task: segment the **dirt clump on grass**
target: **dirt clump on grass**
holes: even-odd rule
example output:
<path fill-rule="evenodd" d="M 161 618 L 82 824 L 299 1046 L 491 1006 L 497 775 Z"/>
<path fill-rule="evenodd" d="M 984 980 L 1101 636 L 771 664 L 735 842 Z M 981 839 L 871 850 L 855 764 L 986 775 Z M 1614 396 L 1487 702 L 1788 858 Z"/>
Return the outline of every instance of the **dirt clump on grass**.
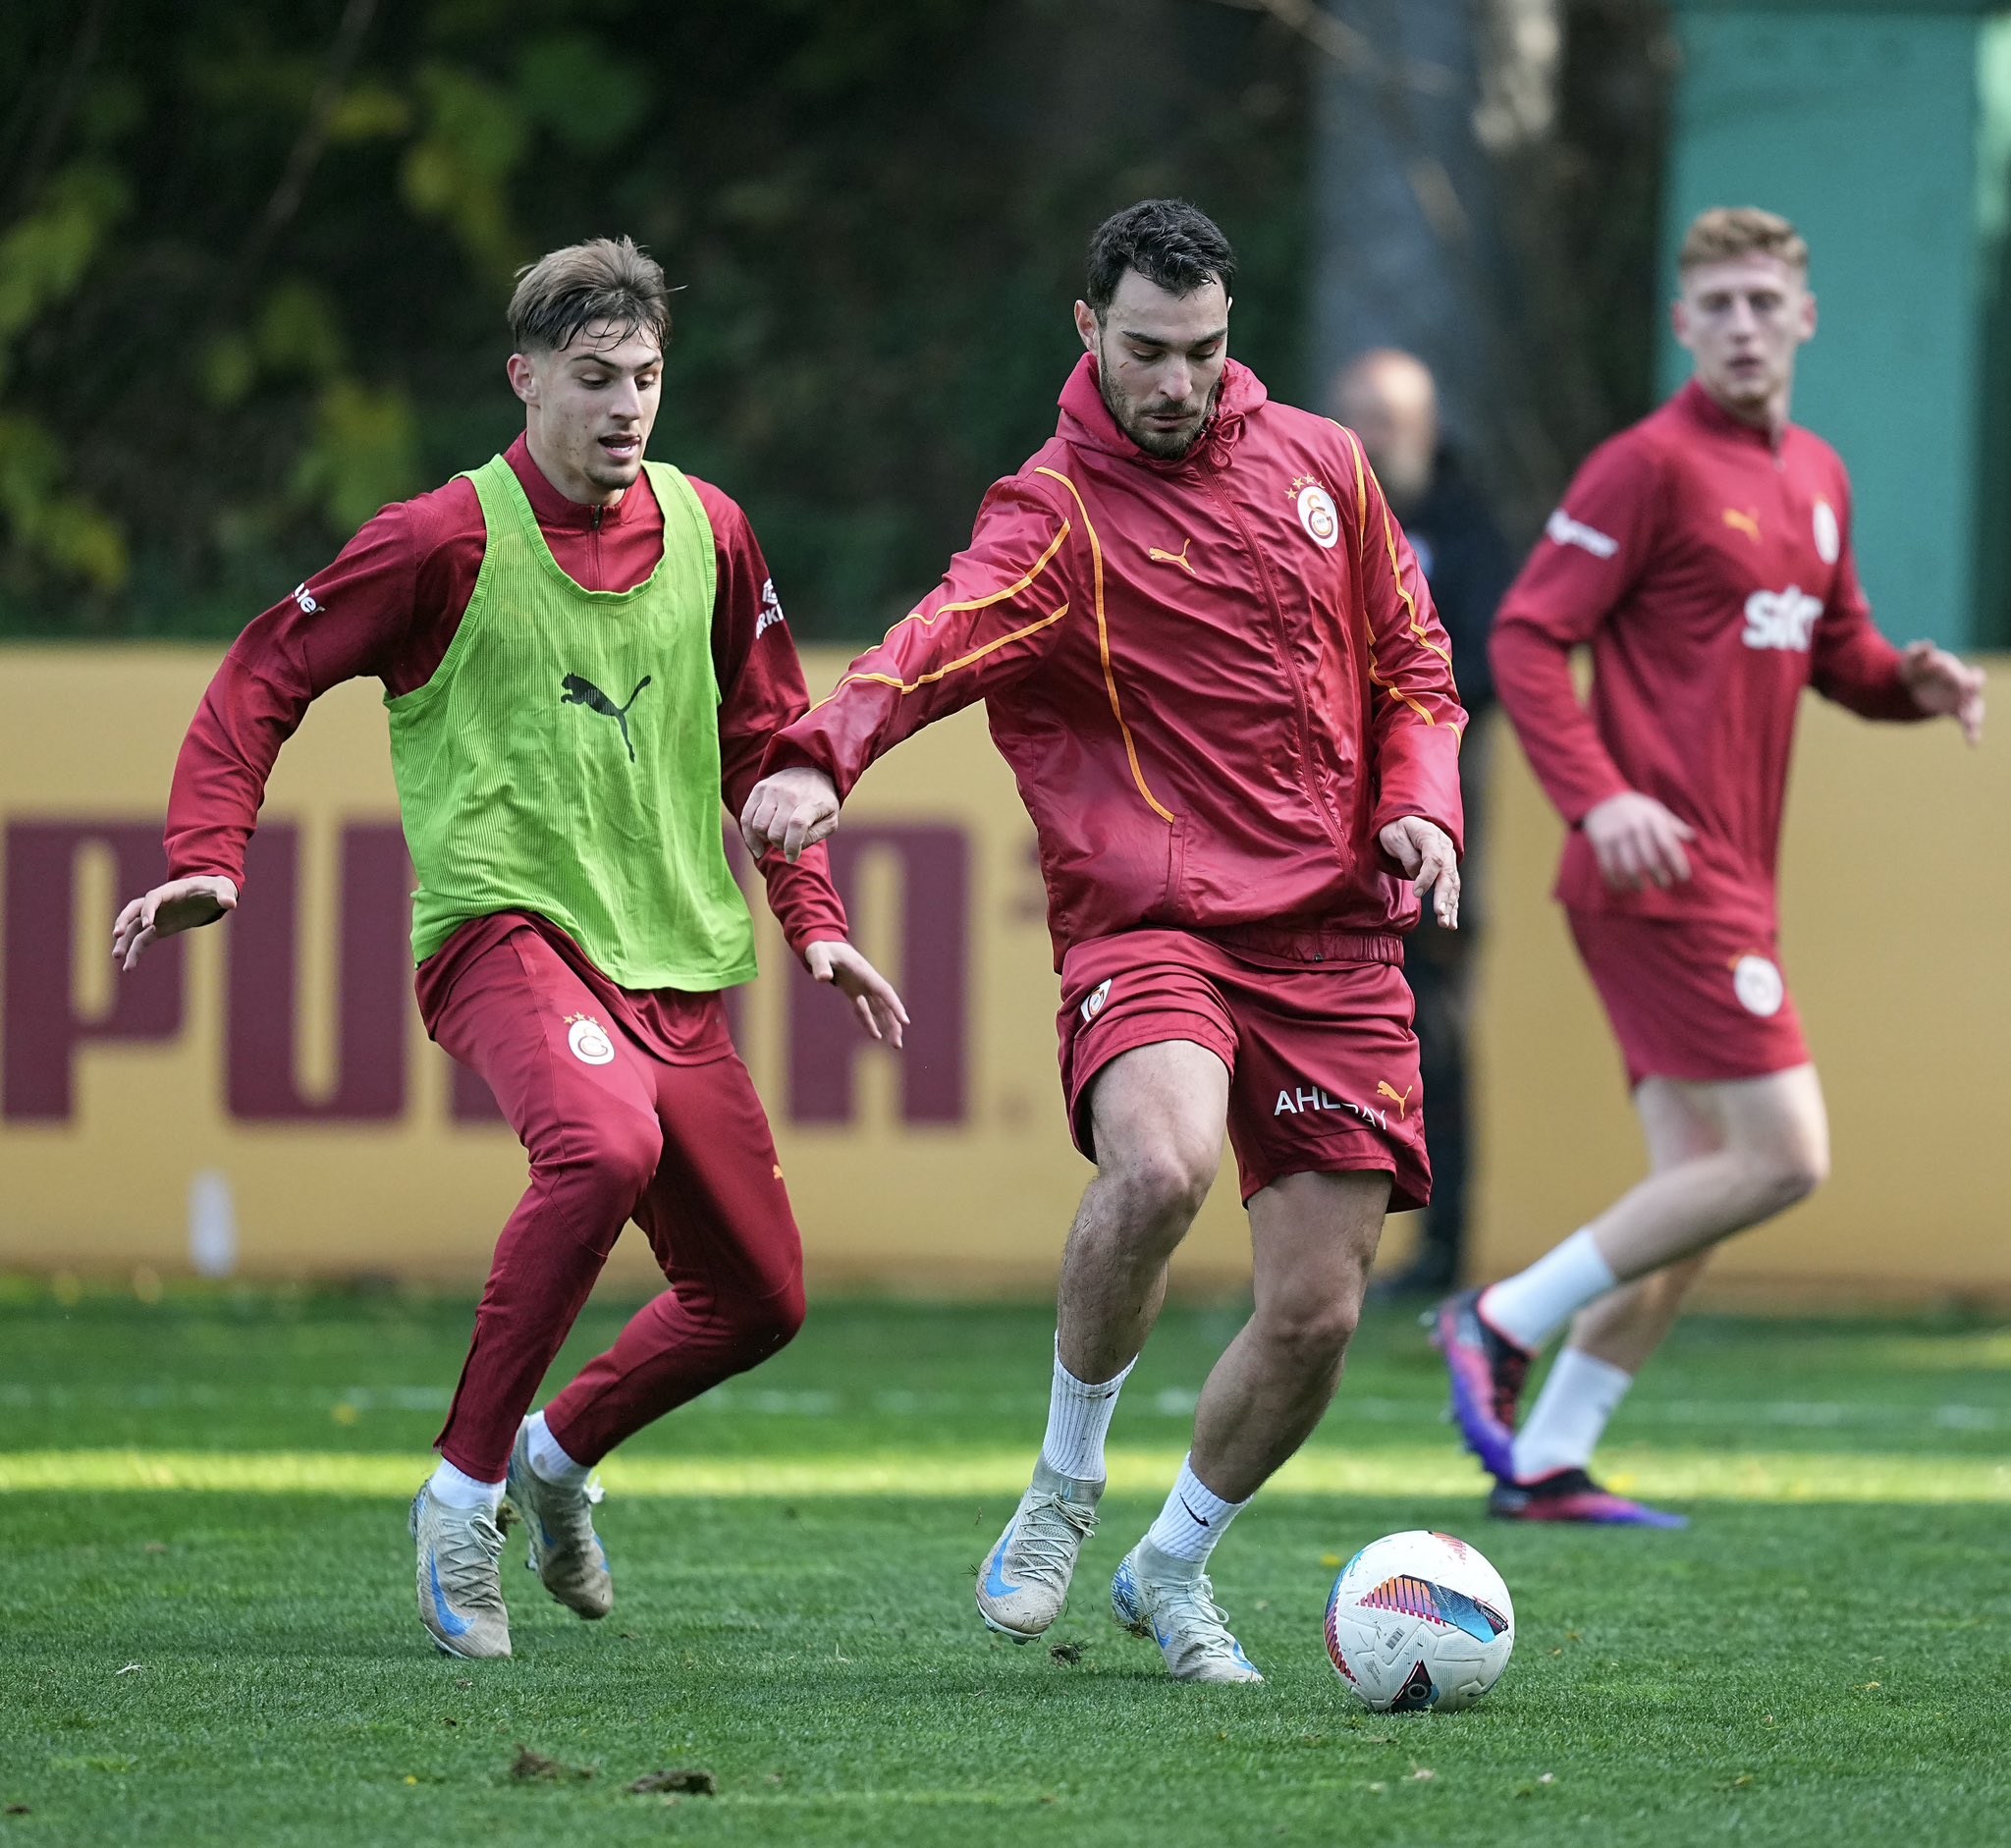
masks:
<path fill-rule="evenodd" d="M 630 1794 L 674 1793 L 716 1797 L 719 1791 L 718 1779 L 710 1770 L 699 1768 L 675 1768 L 645 1774 L 626 1787 Z"/>
<path fill-rule="evenodd" d="M 592 1778 L 596 1773 L 593 1767 L 579 1767 L 569 1766 L 532 1750 L 519 1742 L 516 1758 L 510 1769 L 510 1777 L 518 1780 L 566 1781 Z"/>

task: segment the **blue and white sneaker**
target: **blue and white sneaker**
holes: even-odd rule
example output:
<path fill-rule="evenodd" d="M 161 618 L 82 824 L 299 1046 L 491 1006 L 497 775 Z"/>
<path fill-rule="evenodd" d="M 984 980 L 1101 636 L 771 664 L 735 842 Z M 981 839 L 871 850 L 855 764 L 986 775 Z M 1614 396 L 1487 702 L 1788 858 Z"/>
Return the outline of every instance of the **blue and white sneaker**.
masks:
<path fill-rule="evenodd" d="M 1117 1622 L 1130 1633 L 1159 1644 L 1171 1676 L 1178 1680 L 1222 1684 L 1261 1684 L 1264 1680 L 1226 1626 L 1226 1613 L 1213 1603 L 1213 1585 L 1199 1563 L 1169 1557 L 1144 1539 L 1119 1564 L 1112 1586 L 1113 1610 Z"/>
<path fill-rule="evenodd" d="M 506 1526 L 513 1515 L 522 1520 L 529 1538 L 528 1567 L 538 1572 L 546 1589 L 555 1600 L 588 1620 L 602 1618 L 613 1608 L 613 1590 L 607 1555 L 593 1528 L 592 1510 L 604 1496 L 597 1481 L 575 1490 L 550 1484 L 536 1474 L 529 1461 L 527 1418 L 515 1443 L 508 1468 L 504 1521 Z"/>
<path fill-rule="evenodd" d="M 440 1652 L 464 1658 L 509 1658 L 512 1654 L 507 1611 L 501 1595 L 498 1565 L 504 1547 L 503 1534 L 485 1509 L 454 1509 L 438 1501 L 424 1486 L 412 1502 L 408 1528 L 416 1545 L 418 1608 L 420 1616 Z"/>
<path fill-rule="evenodd" d="M 1028 1643 L 1047 1630 L 1062 1611 L 1080 1549 L 1097 1527 L 1096 1507 L 1104 1491 L 1104 1482 L 1066 1478 L 1042 1463 L 1037 1463 L 1031 1486 L 982 1567 L 976 1590 L 977 1606 L 988 1628 L 1018 1643 Z"/>

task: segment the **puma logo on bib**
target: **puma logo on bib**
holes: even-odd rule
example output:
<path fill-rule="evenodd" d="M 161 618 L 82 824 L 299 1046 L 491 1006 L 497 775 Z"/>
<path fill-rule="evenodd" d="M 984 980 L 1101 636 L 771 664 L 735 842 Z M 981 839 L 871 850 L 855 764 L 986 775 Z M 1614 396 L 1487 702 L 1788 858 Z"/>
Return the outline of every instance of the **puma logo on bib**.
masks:
<path fill-rule="evenodd" d="M 637 760 L 628 733 L 627 714 L 642 690 L 651 684 L 651 676 L 644 676 L 632 691 L 626 703 L 619 706 L 597 686 L 579 675 L 568 674 L 562 679 L 562 703 L 571 703 L 616 720 L 631 763 Z"/>

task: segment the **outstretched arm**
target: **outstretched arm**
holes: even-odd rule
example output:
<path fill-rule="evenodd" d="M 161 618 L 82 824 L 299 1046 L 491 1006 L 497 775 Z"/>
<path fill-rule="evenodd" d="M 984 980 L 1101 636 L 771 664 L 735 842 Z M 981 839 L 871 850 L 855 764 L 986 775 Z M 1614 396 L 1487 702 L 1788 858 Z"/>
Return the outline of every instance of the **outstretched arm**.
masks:
<path fill-rule="evenodd" d="M 1414 881 L 1421 901 L 1430 896 L 1438 922 L 1451 929 L 1457 926 L 1460 886 L 1458 862 L 1464 823 L 1457 755 L 1466 719 L 1454 681 L 1450 646 L 1416 561 L 1358 442 L 1349 435 L 1355 475 L 1355 536 L 1366 604 L 1371 690 L 1369 722 L 1378 787 L 1372 824 L 1380 848 L 1405 877 Z"/>
<path fill-rule="evenodd" d="M 714 530 L 718 568 L 713 627 L 714 666 L 721 692 L 719 720 L 723 799 L 736 817 L 751 791 L 764 754 L 776 731 L 803 714 L 809 705 L 800 663 L 759 544 L 742 510 L 708 483 L 693 482 Z M 865 1033 L 898 1049 L 909 1016 L 897 991 L 849 942 L 845 908 L 831 880 L 827 854 L 822 848 L 798 856 L 764 855 L 759 861 L 769 904 L 792 950 L 814 979 L 846 996 Z"/>
<path fill-rule="evenodd" d="M 1982 744 L 1984 716 L 1984 670 L 1965 662 L 1929 641 L 1921 640 L 1911 643 L 1902 653 L 1900 677 L 1921 717 L 1949 716 L 1956 720 L 1971 747 Z"/>
<path fill-rule="evenodd" d="M 723 801 L 736 821 L 757 779 L 764 756 L 776 733 L 804 714 L 809 704 L 801 664 L 767 564 L 745 514 L 734 501 L 708 483 L 693 481 L 715 535 L 717 577 L 712 635 L 715 672 L 721 694 L 718 722 Z M 771 855 L 758 860 L 769 905 L 793 952 L 801 958 L 818 942 L 843 943 L 849 934 L 845 909 L 832 882 L 826 853 L 820 850 L 797 862 Z"/>
<path fill-rule="evenodd" d="M 166 839 L 170 880 L 124 906 L 115 925 L 113 956 L 129 970 L 157 939 L 214 922 L 236 906 L 244 882 L 244 857 L 276 757 L 316 696 L 358 675 L 387 672 L 409 631 L 414 599 L 415 558 L 405 506 L 389 507 L 363 527 L 333 563 L 251 623 L 227 654 L 206 690 L 179 753 L 168 804 Z"/>
<path fill-rule="evenodd" d="M 1855 564 L 1854 549 L 1847 534 L 1829 608 L 1818 623 L 1813 639 L 1812 681 L 1819 692 L 1869 719 L 1907 722 L 1937 716 L 1955 717 L 1971 746 L 1981 743 L 1984 713 L 1984 671 L 1926 640 L 1915 641 L 1901 651 L 1875 628 Z"/>
<path fill-rule="evenodd" d="M 764 776 L 741 810 L 742 837 L 756 857 L 776 851 L 792 860 L 836 830 L 841 804 L 869 763 L 920 728 L 1013 682 L 1038 667 L 1071 615 L 1078 536 L 1072 507 L 1023 475 L 996 484 L 981 509 L 970 546 L 953 560 L 942 583 L 877 646 L 855 659 L 830 697 L 777 734 L 765 760 Z"/>

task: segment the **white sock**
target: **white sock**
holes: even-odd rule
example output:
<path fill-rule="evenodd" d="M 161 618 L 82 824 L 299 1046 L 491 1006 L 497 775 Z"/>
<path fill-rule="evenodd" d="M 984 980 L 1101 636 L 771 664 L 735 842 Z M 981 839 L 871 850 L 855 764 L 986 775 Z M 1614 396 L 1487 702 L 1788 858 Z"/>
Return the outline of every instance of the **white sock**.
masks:
<path fill-rule="evenodd" d="M 1135 1359 L 1114 1378 L 1099 1384 L 1083 1383 L 1068 1372 L 1060 1359 L 1058 1334 L 1048 1424 L 1042 1449 L 1042 1462 L 1050 1469 L 1073 1480 L 1099 1482 L 1106 1478 L 1105 1442 L 1121 1386 L 1136 1363 Z"/>
<path fill-rule="evenodd" d="M 1618 1278 L 1598 1248 L 1590 1228 L 1580 1228 L 1522 1272 L 1488 1288 L 1479 1300 L 1479 1310 L 1490 1327 L 1532 1352 L 1541 1349 L 1579 1310 L 1614 1288 Z"/>
<path fill-rule="evenodd" d="M 505 1486 L 504 1482 L 488 1483 L 465 1474 L 442 1457 L 427 1485 L 434 1498 L 445 1506 L 462 1510 L 482 1509 L 493 1514 L 501 1503 Z"/>
<path fill-rule="evenodd" d="M 1170 1494 L 1146 1538 L 1162 1554 L 1204 1565 L 1230 1521 L 1249 1501 L 1231 1502 L 1214 1494 L 1195 1476 L 1190 1453 Z"/>
<path fill-rule="evenodd" d="M 1566 1469 L 1587 1467 L 1606 1426 L 1632 1385 L 1634 1376 L 1611 1364 L 1567 1346 L 1553 1363 L 1533 1410 L 1512 1442 L 1512 1467 L 1517 1481 L 1528 1482 Z"/>
<path fill-rule="evenodd" d="M 530 1420 L 527 1433 L 527 1449 L 530 1466 L 535 1475 L 552 1486 L 574 1490 L 583 1489 L 591 1473 L 591 1466 L 575 1462 L 566 1451 L 550 1431 L 543 1412 L 539 1412 Z"/>

